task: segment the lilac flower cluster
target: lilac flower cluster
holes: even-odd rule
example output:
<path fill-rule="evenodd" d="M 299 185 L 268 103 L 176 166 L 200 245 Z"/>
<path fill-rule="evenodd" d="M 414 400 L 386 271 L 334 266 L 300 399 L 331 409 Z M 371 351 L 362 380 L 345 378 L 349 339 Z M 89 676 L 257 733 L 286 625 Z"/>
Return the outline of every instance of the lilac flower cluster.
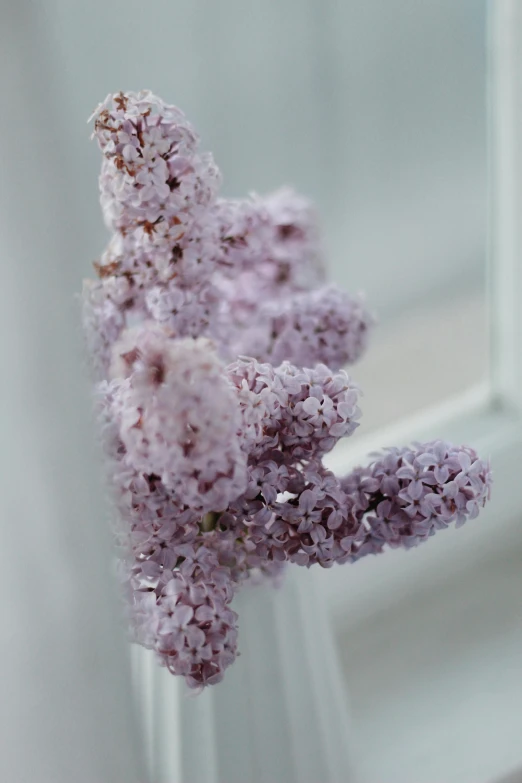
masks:
<path fill-rule="evenodd" d="M 195 688 L 219 682 L 222 678 L 224 670 L 235 660 L 237 649 L 237 614 L 229 607 L 232 596 L 228 571 L 216 565 L 214 554 L 201 546 L 197 553 L 197 561 L 184 560 L 177 569 L 171 572 L 171 579 L 161 582 L 161 590 L 149 588 L 151 577 L 142 573 L 142 586 L 138 581 L 134 596 L 132 619 L 135 640 L 142 645 L 155 649 L 161 662 L 171 673 L 184 676 L 189 687 Z"/>
<path fill-rule="evenodd" d="M 279 582 L 287 562 L 308 566 L 352 562 L 387 547 L 417 545 L 441 528 L 473 518 L 489 496 L 490 468 L 471 449 L 438 442 L 387 451 L 370 464 L 339 480 L 321 461 L 340 439 L 350 436 L 359 425 L 359 390 L 342 367 L 357 360 L 366 347 L 372 319 L 362 302 L 325 283 L 315 214 L 310 203 L 287 188 L 265 197 L 231 200 L 217 198 L 220 175 L 210 156 L 199 152 L 198 137 L 181 112 L 147 92 L 110 95 L 94 112 L 94 132 L 104 157 L 100 182 L 102 210 L 113 235 L 96 268 L 98 280 L 84 282 L 84 324 L 95 376 L 98 413 L 114 501 L 114 531 L 119 550 L 121 574 L 134 641 L 156 652 L 159 662 L 195 689 L 219 682 L 237 654 L 238 618 L 231 605 L 240 585 Z"/>
<path fill-rule="evenodd" d="M 197 154 L 198 137 L 180 110 L 165 103 L 149 93 L 143 92 L 136 95 L 109 95 L 93 114 L 95 134 L 104 156 L 100 181 L 102 210 L 108 227 L 125 237 L 131 232 L 135 245 L 147 250 L 153 247 L 162 248 L 168 253 L 196 221 L 199 210 L 209 204 L 219 185 L 219 174 L 210 155 Z"/>
<path fill-rule="evenodd" d="M 358 403 L 359 391 L 343 369 L 333 373 L 324 365 L 316 365 L 313 369 L 299 368 L 286 362 L 275 368 L 269 364 L 261 364 L 254 359 L 241 358 L 227 367 L 226 373 L 236 389 L 242 415 L 242 433 L 250 456 L 255 459 L 267 452 L 278 448 L 290 456 L 293 462 L 319 457 L 330 451 L 339 439 L 351 435 L 357 427 L 360 414 Z"/>
<path fill-rule="evenodd" d="M 490 496 L 491 477 L 489 464 L 478 458 L 474 450 L 467 446 L 455 447 L 441 440 L 425 444 L 416 444 L 415 448 L 390 448 L 368 467 L 354 472 L 342 481 L 343 488 L 355 501 L 356 514 L 364 514 L 367 528 L 365 540 L 380 549 L 384 546 L 412 548 L 455 521 L 457 528 L 468 519 L 475 518 Z"/>
<path fill-rule="evenodd" d="M 221 240 L 221 253 L 219 283 L 230 304 L 230 316 L 243 326 L 246 318 L 251 326 L 252 318 L 260 323 L 259 304 L 260 298 L 270 301 L 283 299 L 296 292 L 308 290 L 324 282 L 325 274 L 314 210 L 309 202 L 287 187 L 262 198 L 254 196 L 247 200 L 218 200 L 215 209 Z"/>
<path fill-rule="evenodd" d="M 158 475 L 164 487 L 173 494 L 176 500 L 201 512 L 222 511 L 246 487 L 246 457 L 241 447 L 240 431 L 241 419 L 234 393 L 214 352 L 203 338 L 191 339 L 174 339 L 159 326 L 146 324 L 125 331 L 123 338 L 114 347 L 113 375 L 127 378 L 114 395 L 112 413 L 119 425 L 119 432 L 130 465 L 135 471 Z"/>
<path fill-rule="evenodd" d="M 277 364 L 286 359 L 299 365 L 323 362 L 334 369 L 356 362 L 362 355 L 366 349 L 369 330 L 372 324 L 372 317 L 366 312 L 362 299 L 352 297 L 333 286 L 328 286 L 317 290 L 297 293 L 282 302 L 270 303 L 262 309 L 263 316 L 269 323 L 269 338 L 264 351 L 271 361 Z"/>
<path fill-rule="evenodd" d="M 382 552 L 385 546 L 411 548 L 453 523 L 458 526 L 475 517 L 489 498 L 491 481 L 489 466 L 468 447 L 455 447 L 443 442 L 417 444 L 413 449 L 390 449 L 367 468 L 355 470 L 341 481 L 313 458 L 291 467 L 282 460 L 278 451 L 268 451 L 251 466 L 247 491 L 232 508 L 237 520 L 247 529 L 249 557 L 251 564 L 260 561 L 290 562 L 308 566 L 317 563 L 324 567 L 355 561 L 366 555 Z"/>

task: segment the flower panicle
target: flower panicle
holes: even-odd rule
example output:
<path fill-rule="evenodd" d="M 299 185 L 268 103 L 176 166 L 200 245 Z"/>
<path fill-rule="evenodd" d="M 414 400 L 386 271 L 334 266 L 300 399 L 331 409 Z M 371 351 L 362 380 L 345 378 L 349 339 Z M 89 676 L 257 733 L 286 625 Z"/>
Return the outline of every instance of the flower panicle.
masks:
<path fill-rule="evenodd" d="M 113 236 L 95 266 L 96 278 L 83 283 L 83 321 L 94 374 L 96 406 L 113 500 L 113 528 L 119 556 L 121 578 L 133 640 L 156 653 L 159 663 L 196 690 L 220 682 L 238 653 L 238 616 L 231 606 L 235 593 L 243 584 L 280 584 L 287 565 L 332 567 L 398 546 L 409 548 L 430 538 L 436 531 L 474 518 L 490 496 L 490 467 L 471 449 L 439 441 L 383 451 L 369 464 L 340 479 L 325 467 L 323 459 L 341 439 L 351 436 L 360 424 L 360 389 L 343 367 L 357 361 L 366 349 L 374 320 L 363 301 L 325 283 L 325 269 L 315 211 L 309 201 L 288 188 L 236 200 L 219 198 L 220 174 L 211 156 L 199 149 L 199 137 L 182 112 L 148 91 L 111 93 L 92 115 L 93 132 L 102 154 L 100 197 L 103 216 Z"/>

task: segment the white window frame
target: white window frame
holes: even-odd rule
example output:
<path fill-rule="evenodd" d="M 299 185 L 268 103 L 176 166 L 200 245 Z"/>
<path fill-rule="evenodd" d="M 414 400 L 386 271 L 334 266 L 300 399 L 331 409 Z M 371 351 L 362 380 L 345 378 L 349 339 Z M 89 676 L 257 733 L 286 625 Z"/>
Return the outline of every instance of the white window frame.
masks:
<path fill-rule="evenodd" d="M 491 460 L 494 478 L 492 501 L 479 518 L 461 529 L 438 536 L 426 546 L 410 552 L 399 551 L 365 562 L 356 577 L 352 568 L 332 569 L 316 576 L 330 606 L 335 630 L 346 638 L 363 637 L 370 617 L 391 615 L 390 628 L 394 628 L 394 620 L 404 620 L 411 606 L 406 599 L 417 591 L 427 594 L 451 576 L 484 562 L 494 554 L 500 557 L 515 547 L 522 551 L 521 499 L 522 488 L 519 476 L 522 461 L 522 0 L 491 0 L 489 9 L 488 48 L 489 58 L 487 96 L 489 151 L 489 243 L 487 281 L 489 344 L 483 348 L 489 353 L 489 373 L 487 379 L 466 392 L 351 443 L 347 442 L 331 456 L 330 467 L 340 474 L 368 460 L 368 454 L 385 446 L 441 437 L 457 443 L 468 443 Z M 477 779 L 486 783 L 503 777 L 512 770 L 502 768 L 503 759 L 497 759 L 490 768 L 479 771 Z M 359 677 L 371 676 L 372 667 L 380 663 L 376 655 L 368 664 L 368 671 L 358 671 Z M 522 720 L 522 703 L 513 718 L 515 725 Z M 390 770 L 390 780 L 399 779 Z M 448 676 L 453 663 L 447 661 Z"/>

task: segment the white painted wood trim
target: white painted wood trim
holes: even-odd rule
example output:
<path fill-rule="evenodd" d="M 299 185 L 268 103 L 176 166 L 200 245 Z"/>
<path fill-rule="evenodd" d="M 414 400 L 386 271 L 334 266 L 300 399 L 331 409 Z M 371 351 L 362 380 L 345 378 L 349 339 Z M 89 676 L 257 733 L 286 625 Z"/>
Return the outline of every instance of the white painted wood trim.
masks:
<path fill-rule="evenodd" d="M 492 386 L 495 396 L 504 404 L 522 413 L 522 90 L 522 3 L 518 0 L 490 0 L 488 108 L 489 112 L 490 244 L 489 284 L 491 311 L 491 340 Z"/>

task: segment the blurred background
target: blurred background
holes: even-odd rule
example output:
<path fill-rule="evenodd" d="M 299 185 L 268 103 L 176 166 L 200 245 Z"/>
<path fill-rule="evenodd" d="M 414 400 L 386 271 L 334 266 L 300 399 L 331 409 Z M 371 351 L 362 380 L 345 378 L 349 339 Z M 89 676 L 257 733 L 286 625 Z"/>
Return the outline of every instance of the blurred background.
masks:
<path fill-rule="evenodd" d="M 351 291 L 363 291 L 379 320 L 370 353 L 352 373 L 364 389 L 362 432 L 368 432 L 439 402 L 486 379 L 488 368 L 486 265 L 486 0 L 220 0 L 89 0 L 47 0 L 42 4 L 19 1 L 2 9 L 6 47 L 4 78 L 11 79 L 25 95 L 22 108 L 34 118 L 33 132 L 46 139 L 48 157 L 32 175 L 40 181 L 43 200 L 47 187 L 61 198 L 48 205 L 51 223 L 68 238 L 69 264 L 63 274 L 71 301 L 107 240 L 98 204 L 97 183 L 100 155 L 85 121 L 107 92 L 147 88 L 186 111 L 223 172 L 225 195 L 238 196 L 291 184 L 317 202 L 331 278 Z M 460 589 L 458 578 L 438 601 L 418 603 L 417 593 L 407 596 L 401 627 L 376 614 L 353 631 L 347 618 L 339 617 L 338 637 L 360 743 L 365 780 L 467 781 L 470 767 L 451 753 L 455 720 L 469 723 L 477 709 L 472 699 L 447 707 L 454 676 L 469 694 L 486 687 L 511 694 L 513 714 L 521 721 L 520 695 L 510 684 L 519 673 L 522 648 L 518 559 L 513 556 L 473 573 Z M 465 656 L 481 644 L 484 627 L 507 627 L 513 654 L 503 668 L 503 683 L 483 683 L 481 671 L 463 667 L 450 677 L 441 667 L 434 686 L 423 691 L 419 683 L 429 683 L 438 662 L 460 649 Z M 434 746 L 441 750 L 435 778 L 415 778 L 417 766 L 433 756 Z M 483 643 L 492 671 L 499 654 L 494 642 Z M 405 654 L 423 663 L 408 689 L 410 673 Z M 467 732 L 463 754 L 474 755 L 473 732 Z M 509 754 L 514 736 L 507 735 L 497 754 Z M 403 641 L 385 657 L 383 652 L 394 638 Z M 440 732 L 450 711 L 452 731 Z M 372 675 L 372 688 L 355 672 Z M 480 721 L 495 720 L 494 715 L 480 714 Z"/>
<path fill-rule="evenodd" d="M 484 297 L 486 217 L 485 87 L 486 0 L 441 0 L 419 3 L 414 0 L 290 0 L 284 2 L 231 0 L 224 2 L 176 0 L 93 0 L 89 3 L 49 0 L 42 4 L 38 45 L 46 47 L 52 70 L 52 85 L 76 185 L 71 197 L 80 208 L 87 238 L 76 260 L 79 275 L 97 258 L 106 239 L 98 207 L 96 179 L 101 159 L 95 144 L 89 142 L 85 119 L 109 91 L 147 88 L 181 107 L 200 131 L 203 147 L 212 150 L 224 176 L 224 193 L 235 196 L 291 184 L 318 203 L 331 278 L 351 291 L 363 291 L 380 322 L 371 354 L 355 372 L 365 391 L 365 431 L 459 391 L 485 374 L 487 360 Z"/>

